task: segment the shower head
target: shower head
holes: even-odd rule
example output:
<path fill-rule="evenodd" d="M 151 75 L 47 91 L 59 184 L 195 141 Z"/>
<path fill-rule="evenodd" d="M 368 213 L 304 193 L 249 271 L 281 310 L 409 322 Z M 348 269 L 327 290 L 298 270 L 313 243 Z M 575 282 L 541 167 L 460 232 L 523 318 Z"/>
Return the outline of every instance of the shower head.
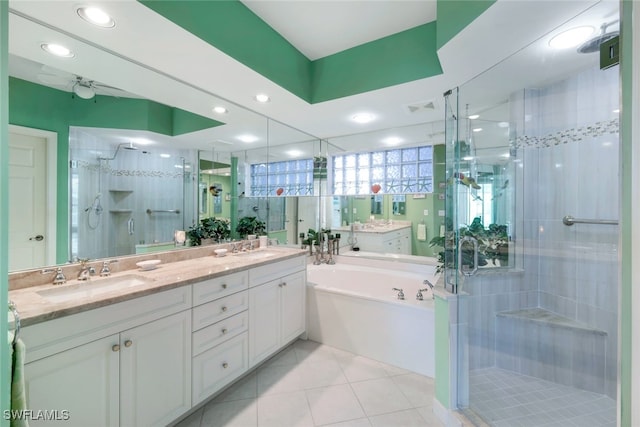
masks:
<path fill-rule="evenodd" d="M 585 42 L 577 48 L 578 53 L 585 53 L 583 54 L 598 52 L 601 44 L 605 42 L 610 40 L 619 35 L 619 31 L 606 32 L 607 27 L 618 22 L 617 20 L 612 22 L 601 24 L 601 32 L 595 37 Z"/>
<path fill-rule="evenodd" d="M 128 142 L 130 143 L 122 143 L 118 145 L 114 154 L 113 157 L 108 158 L 106 157 L 98 157 L 98 160 L 114 160 L 116 157 L 121 147 L 122 147 L 127 150 L 131 150 L 134 151 L 138 150 L 138 148 L 134 146 L 132 142 Z"/>

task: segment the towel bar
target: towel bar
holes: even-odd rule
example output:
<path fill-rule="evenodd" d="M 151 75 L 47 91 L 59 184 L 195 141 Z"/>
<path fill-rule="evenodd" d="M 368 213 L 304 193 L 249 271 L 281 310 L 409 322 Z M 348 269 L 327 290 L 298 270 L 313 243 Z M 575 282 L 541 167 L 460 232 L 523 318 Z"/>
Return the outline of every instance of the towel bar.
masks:
<path fill-rule="evenodd" d="M 20 323 L 20 317 L 15 304 L 11 301 L 9 301 L 8 306 L 9 309 L 12 313 L 14 317 L 14 334 L 13 338 L 12 345 L 15 345 L 19 335 L 21 326 Z"/>

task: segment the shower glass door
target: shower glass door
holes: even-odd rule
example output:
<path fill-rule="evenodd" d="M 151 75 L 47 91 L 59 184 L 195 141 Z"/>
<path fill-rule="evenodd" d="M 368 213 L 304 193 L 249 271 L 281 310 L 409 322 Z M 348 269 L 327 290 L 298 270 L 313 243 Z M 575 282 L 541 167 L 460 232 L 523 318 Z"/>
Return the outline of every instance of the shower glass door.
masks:
<path fill-rule="evenodd" d="M 456 405 L 471 421 L 497 426 L 534 426 L 551 425 L 616 426 L 618 272 L 619 126 L 618 117 L 619 87 L 617 66 L 600 70 L 598 54 L 549 50 L 550 33 L 453 91 L 447 98 L 447 128 L 455 132 L 447 136 L 447 232 L 451 233 L 449 249 L 456 257 L 448 266 L 447 282 L 457 295 L 457 356 Z M 598 19 L 617 19 L 617 3 L 601 2 L 565 24 L 568 28 L 587 21 L 599 28 Z"/>

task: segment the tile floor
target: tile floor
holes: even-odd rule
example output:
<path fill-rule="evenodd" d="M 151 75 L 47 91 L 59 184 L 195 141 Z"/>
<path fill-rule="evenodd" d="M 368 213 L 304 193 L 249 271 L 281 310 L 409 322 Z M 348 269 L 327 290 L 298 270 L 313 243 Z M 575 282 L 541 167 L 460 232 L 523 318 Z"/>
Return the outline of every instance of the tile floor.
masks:
<path fill-rule="evenodd" d="M 292 427 L 296 426 L 379 427 L 422 426 L 439 427 L 444 426 L 433 413 L 434 384 L 433 379 L 311 341 L 298 340 L 268 361 L 255 371 L 209 402 L 202 408 L 179 423 L 176 427 Z"/>
<path fill-rule="evenodd" d="M 590 392 L 497 368 L 473 370 L 470 374 L 470 388 L 471 392 L 470 409 L 493 427 L 616 427 L 616 401 L 606 396 Z"/>

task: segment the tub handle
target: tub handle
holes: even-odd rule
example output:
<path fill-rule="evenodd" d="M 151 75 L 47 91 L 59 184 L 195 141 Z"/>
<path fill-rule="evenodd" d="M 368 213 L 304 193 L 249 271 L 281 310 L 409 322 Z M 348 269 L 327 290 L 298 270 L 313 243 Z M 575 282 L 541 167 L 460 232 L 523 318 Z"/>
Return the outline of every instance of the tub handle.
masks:
<path fill-rule="evenodd" d="M 400 300 L 404 300 L 405 298 L 404 294 L 403 289 L 399 288 L 393 288 L 391 289 L 398 292 L 397 297 Z"/>
<path fill-rule="evenodd" d="M 458 245 L 458 269 L 460 273 L 466 276 L 472 276 L 477 272 L 478 268 L 478 250 L 479 248 L 478 241 L 474 238 L 470 236 L 465 236 L 459 240 Z M 463 265 L 463 252 L 462 248 L 465 242 L 471 242 L 473 246 L 473 257 L 474 263 L 472 269 L 465 269 Z"/>

